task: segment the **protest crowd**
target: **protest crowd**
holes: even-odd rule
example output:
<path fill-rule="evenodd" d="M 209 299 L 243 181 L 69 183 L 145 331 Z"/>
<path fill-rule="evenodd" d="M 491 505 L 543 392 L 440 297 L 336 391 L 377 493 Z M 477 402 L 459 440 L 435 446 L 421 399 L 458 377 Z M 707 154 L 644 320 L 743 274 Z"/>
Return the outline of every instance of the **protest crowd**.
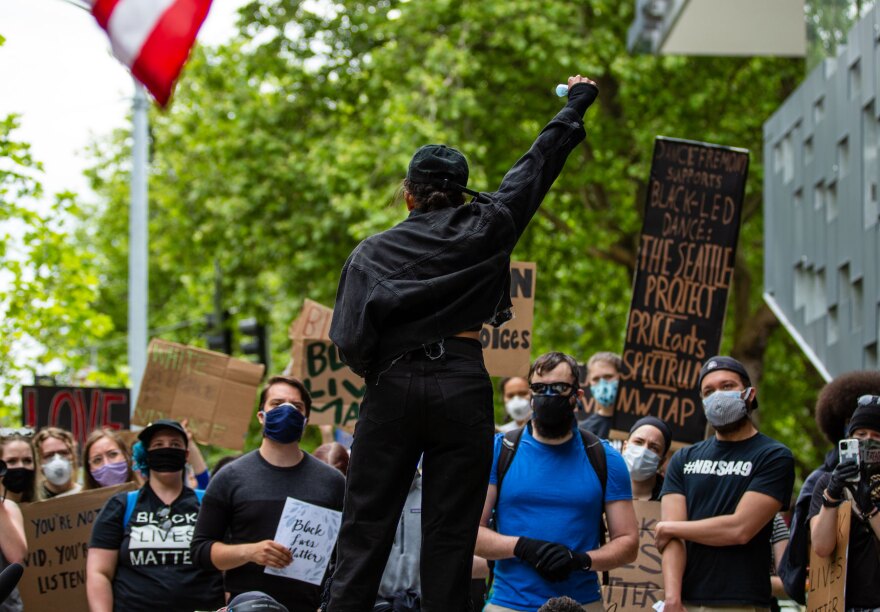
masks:
<path fill-rule="evenodd" d="M 590 432 L 596 421 L 583 413 L 585 390 L 579 386 L 579 362 L 564 353 L 547 353 L 533 363 L 528 378 L 500 381 L 508 422 L 497 424 L 491 474 L 469 572 L 471 606 L 491 612 L 514 610 L 603 610 L 604 589 L 622 587 L 606 577 L 643 555 L 634 504 L 657 504 L 649 552 L 662 557 L 662 577 L 642 596 L 648 604 L 663 600 L 667 609 L 778 609 L 779 601 L 803 597 L 804 550 L 791 550 L 789 533 L 799 540 L 809 531 L 812 549 L 820 558 L 832 555 L 838 544 L 837 514 L 845 500 L 851 502 L 845 610 L 880 608 L 878 541 L 880 528 L 880 466 L 839 457 L 836 444 L 800 491 L 798 505 L 791 505 L 794 473 L 791 451 L 758 431 L 751 417 L 758 398 L 744 365 L 728 356 L 708 359 L 700 374 L 700 389 L 712 436 L 674 452 L 670 426 L 652 415 L 638 419 L 617 452 L 609 440 Z M 0 457 L 5 464 L 0 511 L 2 565 L 26 561 L 29 550 L 21 508 L 33 503 L 131 483 L 129 489 L 109 496 L 92 526 L 88 542 L 86 590 L 90 610 L 279 610 L 318 611 L 336 560 L 334 554 L 322 565 L 320 579 L 310 582 L 284 576 L 284 567 L 295 567 L 300 558 L 274 537 L 288 498 L 338 512 L 343 508 L 348 450 L 334 441 L 309 454 L 298 446 L 312 408 L 309 392 L 298 379 L 279 375 L 268 379 L 260 395 L 258 417 L 264 431 L 260 447 L 209 471 L 188 427 L 174 420 L 157 420 L 135 435 L 101 428 L 91 433 L 80 453 L 72 433 L 59 428 L 2 430 Z M 422 483 L 424 467 L 414 471 L 371 611 L 421 610 Z M 830 382 L 817 403 L 817 420 L 830 440 L 857 440 L 866 449 L 880 449 L 880 372 L 855 372 Z M 586 390 L 613 406 L 615 388 L 608 397 L 601 376 Z M 0 607 L 4 612 L 27 609 L 15 591 Z M 782 583 L 800 570 L 801 592 Z M 320 529 L 305 528 L 302 537 L 319 537 Z M 603 352 L 598 356 L 613 364 L 614 355 Z"/>
<path fill-rule="evenodd" d="M 130 611 L 447 612 L 555 612 L 647 609 L 738 612 L 779 609 L 781 600 L 817 601 L 829 581 L 845 582 L 845 597 L 826 611 L 880 609 L 880 372 L 855 372 L 830 381 L 819 396 L 815 418 L 833 447 L 794 497 L 795 469 L 792 451 L 759 431 L 757 383 L 743 363 L 729 356 L 702 356 L 693 371 L 699 439 L 683 439 L 681 419 L 620 409 L 631 363 L 606 350 L 581 360 L 558 350 L 538 356 L 523 375 L 503 378 L 496 389 L 508 419 L 494 424 L 494 390 L 484 360 L 479 329 L 511 320 L 510 254 L 575 147 L 584 139 L 583 115 L 599 93 L 595 83 L 579 75 L 568 80 L 568 101 L 492 193 L 470 191 L 465 156 L 444 144 L 419 148 L 410 164 L 403 190 L 409 218 L 360 244 L 343 267 L 329 336 L 346 365 L 366 383 L 350 449 L 329 437 L 313 454 L 301 447 L 304 431 L 314 417 L 312 387 L 288 372 L 267 378 L 257 397 L 260 446 L 209 468 L 186 419 L 153 418 L 136 432 L 97 428 L 80 445 L 73 432 L 57 427 L 3 429 L 0 433 L 0 566 L 26 565 L 25 575 L 84 552 L 84 571 L 51 574 L 38 580 L 39 595 L 80 590 L 92 612 Z M 57 521 L 62 531 L 90 520 L 87 539 L 46 549 L 42 543 Z M 84 506 L 73 521 L 39 512 L 100 498 L 100 509 Z M 15 589 L 0 604 L 0 612 L 49 609 L 25 601 Z M 252 409 L 253 396 L 241 400 L 240 412 Z M 634 417 L 623 429 L 617 417 Z"/>

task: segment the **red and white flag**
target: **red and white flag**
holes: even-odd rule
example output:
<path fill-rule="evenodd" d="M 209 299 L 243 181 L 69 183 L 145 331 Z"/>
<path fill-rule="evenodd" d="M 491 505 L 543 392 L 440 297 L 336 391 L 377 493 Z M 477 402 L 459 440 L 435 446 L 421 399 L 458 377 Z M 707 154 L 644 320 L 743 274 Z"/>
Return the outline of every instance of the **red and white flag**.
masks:
<path fill-rule="evenodd" d="M 210 8 L 211 0 L 90 0 L 92 7 L 92 12 L 100 25 L 109 35 L 114 56 L 128 67 L 135 78 L 145 86 L 161 106 L 166 106 L 175 82 L 187 59 L 198 32 Z"/>

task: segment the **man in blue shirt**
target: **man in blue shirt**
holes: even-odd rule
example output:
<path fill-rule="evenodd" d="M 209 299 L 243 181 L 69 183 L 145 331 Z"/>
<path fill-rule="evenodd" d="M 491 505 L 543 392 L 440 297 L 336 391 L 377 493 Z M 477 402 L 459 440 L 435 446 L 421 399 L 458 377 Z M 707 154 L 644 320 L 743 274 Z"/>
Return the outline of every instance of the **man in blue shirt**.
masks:
<path fill-rule="evenodd" d="M 587 455 L 574 418 L 575 401 L 584 395 L 578 386 L 578 367 L 575 358 L 554 351 L 538 357 L 528 376 L 532 393 L 532 418 L 523 432 L 513 459 L 504 477 L 500 496 L 498 466 L 504 434 L 496 436 L 492 471 L 477 541 L 476 554 L 496 562 L 493 588 L 485 612 L 535 611 L 551 598 L 566 595 L 578 601 L 585 610 L 603 611 L 596 571 L 610 570 L 635 560 L 638 546 L 638 529 L 633 507 L 629 474 L 622 458 L 606 441 L 602 441 L 607 463 L 607 478 L 604 501 L 602 497 L 602 485 Z M 608 542 L 600 547 L 600 528 L 604 505 L 609 533 Z M 494 510 L 496 531 L 488 526 Z"/>

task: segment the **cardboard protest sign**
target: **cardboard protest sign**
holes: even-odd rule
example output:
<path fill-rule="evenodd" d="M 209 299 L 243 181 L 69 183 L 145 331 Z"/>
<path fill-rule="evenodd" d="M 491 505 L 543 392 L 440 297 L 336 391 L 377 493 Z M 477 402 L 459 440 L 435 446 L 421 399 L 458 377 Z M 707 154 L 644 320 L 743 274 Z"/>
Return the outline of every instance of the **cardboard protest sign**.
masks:
<path fill-rule="evenodd" d="M 493 376 L 514 376 L 527 377 L 530 365 L 530 353 L 532 342 L 536 280 L 536 264 L 532 262 L 511 262 L 510 271 L 510 292 L 514 318 L 500 327 L 484 325 L 480 332 L 480 340 L 483 346 L 484 361 L 489 374 Z"/>
<path fill-rule="evenodd" d="M 637 559 L 632 563 L 624 565 L 609 571 L 609 585 L 614 587 L 635 586 L 650 587 L 656 589 L 662 589 L 663 585 L 661 563 L 662 557 L 654 542 L 654 527 L 661 517 L 660 502 L 634 499 L 633 503 L 639 529 L 639 547 Z"/>
<path fill-rule="evenodd" d="M 654 604 L 660 601 L 664 601 L 665 597 L 662 587 L 656 587 L 652 585 L 634 585 L 620 586 L 602 586 L 602 598 L 606 612 L 620 612 L 651 611 Z"/>
<path fill-rule="evenodd" d="M 22 386 L 22 420 L 24 425 L 37 429 L 50 426 L 60 427 L 71 432 L 81 446 L 90 432 L 99 428 L 107 428 L 117 430 L 130 429 L 130 390 L 123 388 L 65 387 L 47 386 Z"/>
<path fill-rule="evenodd" d="M 704 437 L 705 421 L 697 385 L 700 368 L 705 360 L 717 353 L 720 345 L 729 289 L 732 281 L 749 157 L 748 151 L 703 143 L 658 137 L 655 146 L 623 355 L 624 365 L 615 413 L 614 428 L 627 431 L 638 418 L 650 414 L 668 422 L 675 440 L 694 443 Z"/>
<path fill-rule="evenodd" d="M 103 488 L 21 506 L 28 548 L 24 574 L 18 586 L 26 610 L 63 610 L 71 612 L 88 612 L 86 589 L 86 561 L 88 544 L 93 524 L 106 500 L 114 494 L 136 488 L 133 482 L 118 486 Z"/>
<path fill-rule="evenodd" d="M 360 403 L 366 390 L 366 382 L 348 368 L 341 360 L 336 347 L 329 339 L 329 330 L 334 310 L 306 298 L 301 312 L 291 325 L 288 335 L 291 339 L 292 375 L 302 380 L 313 399 L 309 423 L 319 425 L 334 425 L 351 429 L 357 421 Z"/>
<path fill-rule="evenodd" d="M 318 339 L 304 339 L 293 342 L 293 375 L 301 379 L 312 397 L 312 404 L 309 423 L 319 425 L 330 424 L 340 426 L 351 426 L 357 421 L 361 401 L 366 391 L 366 384 L 364 379 L 354 373 L 340 360 L 336 346 L 330 340 Z"/>
<path fill-rule="evenodd" d="M 142 426 L 160 418 L 180 419 L 187 418 L 195 437 L 199 442 L 242 451 L 264 368 L 263 364 L 256 364 L 211 351 L 155 339 L 149 344 L 147 365 L 141 385 L 133 421 Z"/>
<path fill-rule="evenodd" d="M 316 339 L 329 340 L 329 331 L 333 313 L 332 309 L 309 299 L 305 299 L 301 313 L 292 323 L 288 334 L 290 339 L 294 342 L 303 339 Z"/>
<path fill-rule="evenodd" d="M 819 557 L 811 547 L 810 555 L 809 576 L 806 609 L 807 612 L 842 612 L 845 608 L 845 587 L 847 571 L 847 562 L 851 517 L 851 502 L 846 501 L 838 509 L 837 536 L 837 545 L 831 556 L 827 558 Z"/>
<path fill-rule="evenodd" d="M 281 569 L 266 567 L 265 573 L 299 580 L 316 585 L 320 585 L 326 570 L 341 524 L 341 512 L 321 507 L 288 497 L 285 504 L 274 539 L 291 551 L 293 562 Z"/>

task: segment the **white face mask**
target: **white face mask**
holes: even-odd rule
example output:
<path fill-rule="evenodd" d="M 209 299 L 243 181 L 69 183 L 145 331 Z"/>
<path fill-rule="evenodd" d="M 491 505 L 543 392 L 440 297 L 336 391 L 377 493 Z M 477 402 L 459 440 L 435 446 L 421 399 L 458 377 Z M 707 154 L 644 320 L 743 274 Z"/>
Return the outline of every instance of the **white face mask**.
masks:
<path fill-rule="evenodd" d="M 660 457 L 655 453 L 644 446 L 635 445 L 631 443 L 627 445 L 622 454 L 629 470 L 632 480 L 640 482 L 646 480 L 657 473 L 660 463 Z"/>
<path fill-rule="evenodd" d="M 505 408 L 510 417 L 516 421 L 523 421 L 527 419 L 531 410 L 530 401 L 524 397 L 518 396 L 512 398 L 505 403 Z"/>
<path fill-rule="evenodd" d="M 61 486 L 67 484 L 70 480 L 72 472 L 72 465 L 69 459 L 64 458 L 59 454 L 54 454 L 49 461 L 42 465 L 42 471 L 47 480 L 52 484 L 56 486 Z"/>

